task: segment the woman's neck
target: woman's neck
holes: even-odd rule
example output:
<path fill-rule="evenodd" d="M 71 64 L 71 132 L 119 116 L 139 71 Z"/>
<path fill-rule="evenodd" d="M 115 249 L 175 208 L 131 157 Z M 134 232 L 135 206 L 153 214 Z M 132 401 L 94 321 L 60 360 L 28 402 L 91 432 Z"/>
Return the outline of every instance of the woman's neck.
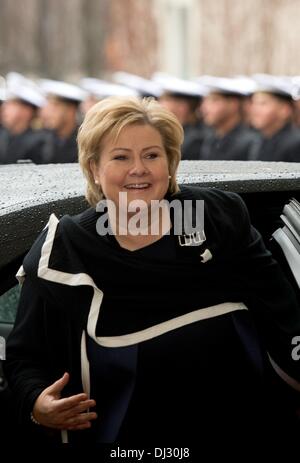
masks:
<path fill-rule="evenodd" d="M 115 221 L 110 220 L 112 230 L 115 237 L 121 247 L 133 251 L 144 247 L 158 241 L 161 237 L 169 232 L 171 228 L 171 223 L 169 209 L 167 204 L 163 203 L 160 207 L 145 210 L 125 215 L 127 221 L 119 221 L 120 214 L 116 214 Z M 124 220 L 124 214 L 122 216 Z"/>

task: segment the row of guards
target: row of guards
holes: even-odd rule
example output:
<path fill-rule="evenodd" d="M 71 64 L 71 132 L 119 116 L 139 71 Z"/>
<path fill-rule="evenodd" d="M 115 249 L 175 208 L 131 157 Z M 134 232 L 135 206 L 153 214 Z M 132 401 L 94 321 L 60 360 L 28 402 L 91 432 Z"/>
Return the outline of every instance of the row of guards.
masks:
<path fill-rule="evenodd" d="M 77 162 L 77 132 L 85 113 L 96 103 L 104 98 L 112 96 L 133 97 L 153 97 L 176 115 L 183 127 L 185 136 L 182 148 L 182 160 L 252 160 L 300 162 L 300 77 L 288 77 L 259 74 L 250 77 L 240 76 L 230 78 L 211 76 L 202 76 L 193 80 L 185 80 L 159 72 L 154 73 L 151 80 L 124 72 L 118 72 L 113 75 L 114 83 L 94 78 L 84 78 L 76 85 L 66 82 L 44 79 L 34 81 L 16 72 L 10 72 L 3 81 L 0 90 L 1 111 L 0 126 L 0 164 L 8 164 L 28 160 L 38 164 Z"/>

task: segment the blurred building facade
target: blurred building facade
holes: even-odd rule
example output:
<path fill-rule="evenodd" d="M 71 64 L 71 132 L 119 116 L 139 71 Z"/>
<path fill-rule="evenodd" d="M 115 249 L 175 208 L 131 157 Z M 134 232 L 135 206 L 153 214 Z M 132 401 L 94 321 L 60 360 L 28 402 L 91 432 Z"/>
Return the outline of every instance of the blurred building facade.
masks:
<path fill-rule="evenodd" d="M 261 72 L 273 74 L 300 75 L 300 66 L 298 46 L 298 31 L 300 27 L 300 0 L 252 0 L 248 2 L 241 0 L 155 0 L 155 6 L 159 23 L 158 30 L 159 34 L 158 63 L 160 69 L 185 77 L 204 74 L 219 75 L 248 74 Z"/>
<path fill-rule="evenodd" d="M 0 0 L 0 75 L 12 70 L 26 73 L 73 80 L 84 75 L 108 77 L 112 71 L 122 70 L 148 77 L 157 69 L 186 78 L 204 74 L 220 75 L 247 74 L 258 72 L 292 75 L 300 75 L 300 63 L 298 59 L 298 31 L 300 27 L 300 0 L 252 0 L 248 2 L 241 0 L 22 0 Z"/>

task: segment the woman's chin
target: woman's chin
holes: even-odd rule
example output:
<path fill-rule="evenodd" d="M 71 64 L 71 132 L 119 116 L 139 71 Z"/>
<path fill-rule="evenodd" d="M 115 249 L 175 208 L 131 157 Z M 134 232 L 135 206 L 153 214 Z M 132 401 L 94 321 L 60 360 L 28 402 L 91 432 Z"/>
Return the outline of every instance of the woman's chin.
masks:
<path fill-rule="evenodd" d="M 153 191 L 151 187 L 147 187 L 149 188 L 137 189 L 131 189 L 126 191 L 127 195 L 127 201 L 130 202 L 130 200 L 136 200 L 138 199 L 146 201 L 147 202 L 152 200 L 150 199 L 156 199 L 153 197 Z"/>

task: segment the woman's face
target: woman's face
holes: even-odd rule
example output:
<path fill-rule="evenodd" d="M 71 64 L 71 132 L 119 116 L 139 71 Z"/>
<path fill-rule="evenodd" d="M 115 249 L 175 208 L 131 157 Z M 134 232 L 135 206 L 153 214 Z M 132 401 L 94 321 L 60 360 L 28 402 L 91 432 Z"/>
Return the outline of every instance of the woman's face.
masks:
<path fill-rule="evenodd" d="M 104 140 L 100 155 L 98 164 L 91 166 L 95 180 L 99 183 L 105 197 L 111 200 L 118 206 L 119 200 L 119 193 L 123 192 L 127 193 L 127 203 L 133 200 L 143 200 L 149 207 L 151 200 L 159 200 L 163 199 L 168 189 L 169 181 L 169 172 L 167 156 L 160 133 L 156 129 L 149 125 L 143 125 L 133 124 L 123 128 L 115 141 L 108 135 Z"/>

